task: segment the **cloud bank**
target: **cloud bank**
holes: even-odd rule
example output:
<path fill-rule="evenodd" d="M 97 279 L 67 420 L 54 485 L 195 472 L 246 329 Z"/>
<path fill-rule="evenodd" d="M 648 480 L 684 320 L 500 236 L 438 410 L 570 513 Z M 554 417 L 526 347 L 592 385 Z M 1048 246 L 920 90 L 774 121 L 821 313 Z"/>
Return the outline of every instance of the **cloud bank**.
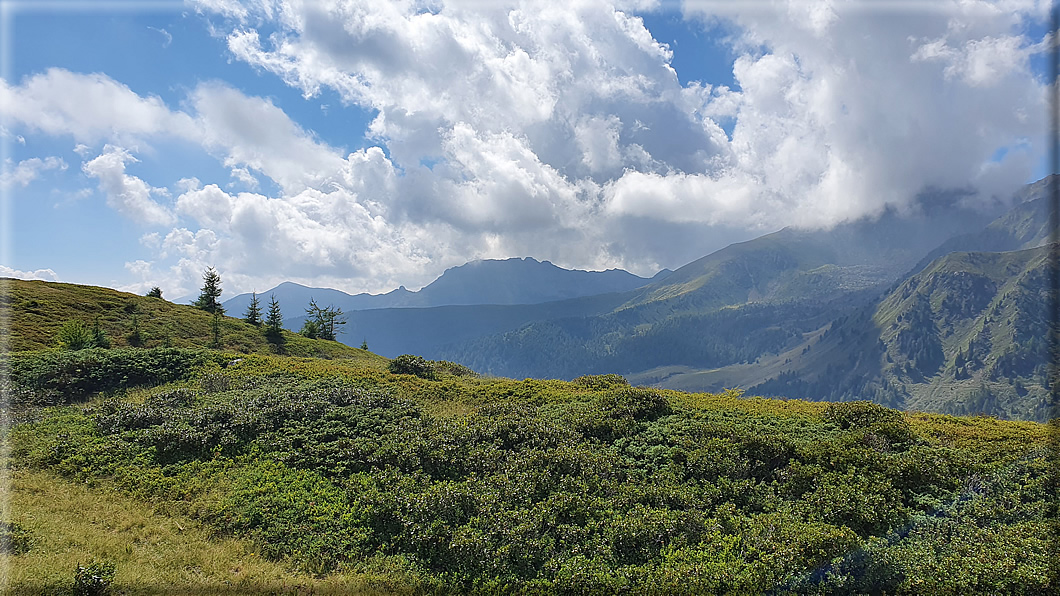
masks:
<path fill-rule="evenodd" d="M 530 255 L 574 268 L 623 267 L 642 275 L 686 262 L 730 242 L 790 225 L 817 228 L 912 205 L 924 188 L 970 188 L 981 201 L 1006 195 L 1028 179 L 1044 152 L 1045 85 L 1029 66 L 1046 45 L 1026 32 L 1046 15 L 1046 2 L 937 2 L 927 11 L 878 10 L 857 2 L 686 3 L 682 18 L 727 34 L 734 85 L 681 81 L 671 64 L 675 49 L 657 41 L 635 13 L 652 7 L 596 0 L 503 3 L 260 0 L 253 3 L 201 0 L 190 3 L 225 39 L 231 56 L 299 90 L 308 100 L 332 91 L 348 106 L 375 114 L 366 130 L 344 131 L 359 150 L 348 152 L 324 142 L 269 99 L 250 96 L 221 81 L 203 81 L 177 109 L 101 74 L 51 69 L 14 84 L 0 83 L 0 103 L 8 120 L 38 133 L 70 136 L 97 153 L 81 165 L 115 209 L 146 227 L 143 245 L 151 256 L 126 267 L 145 286 L 178 278 L 182 292 L 193 291 L 206 264 L 217 266 L 232 291 L 260 289 L 286 279 L 356 291 L 379 291 L 428 283 L 445 268 L 472 259 Z M 223 163 L 233 180 L 193 180 L 176 171 L 171 180 L 146 181 L 125 171 L 161 137 L 194 143 Z M 258 179 L 274 181 L 277 192 L 260 191 Z"/>

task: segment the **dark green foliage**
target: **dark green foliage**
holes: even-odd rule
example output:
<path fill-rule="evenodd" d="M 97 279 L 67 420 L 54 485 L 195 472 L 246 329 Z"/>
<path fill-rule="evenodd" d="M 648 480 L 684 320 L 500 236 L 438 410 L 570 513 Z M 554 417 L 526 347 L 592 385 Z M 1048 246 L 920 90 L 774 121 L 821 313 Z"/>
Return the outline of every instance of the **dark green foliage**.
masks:
<path fill-rule="evenodd" d="M 244 315 L 244 321 L 252 325 L 259 327 L 262 325 L 262 314 L 259 301 L 255 291 L 252 295 L 251 301 Z"/>
<path fill-rule="evenodd" d="M 575 378 L 572 382 L 577 385 L 581 385 L 587 388 L 594 390 L 610 389 L 615 387 L 628 386 L 628 381 L 620 375 L 614 374 L 606 374 L 602 375 L 586 375 Z"/>
<path fill-rule="evenodd" d="M 414 375 L 427 379 L 434 378 L 435 374 L 434 364 L 420 356 L 405 354 L 392 359 L 388 366 L 388 370 L 392 373 Z"/>
<path fill-rule="evenodd" d="M 335 341 L 337 336 L 337 326 L 346 324 L 341 308 L 337 308 L 332 306 L 324 307 L 319 307 L 312 298 L 306 312 L 310 319 L 306 321 L 307 327 L 311 322 L 315 336 L 325 340 Z M 306 327 L 302 329 L 305 331 Z"/>
<path fill-rule="evenodd" d="M 59 331 L 56 341 L 59 346 L 66 350 L 80 350 L 92 347 L 93 343 L 92 334 L 90 330 L 82 321 L 75 320 L 65 322 Z"/>
<path fill-rule="evenodd" d="M 101 326 L 98 316 L 96 318 L 91 329 L 92 344 L 94 347 L 105 348 L 110 348 L 112 344 Z"/>
<path fill-rule="evenodd" d="M 126 340 L 129 345 L 133 347 L 138 347 L 142 346 L 144 342 L 144 338 L 141 331 L 139 316 L 134 314 L 130 320 L 131 329 L 126 336 Z"/>
<path fill-rule="evenodd" d="M 32 538 L 29 532 L 17 523 L 0 521 L 0 554 L 13 555 L 23 554 L 30 551 L 32 544 Z"/>
<path fill-rule="evenodd" d="M 158 286 L 154 286 L 145 296 L 150 297 L 162 299 L 163 298 L 162 294 L 162 290 Z"/>
<path fill-rule="evenodd" d="M 108 562 L 101 562 L 97 561 L 83 567 L 79 563 L 76 567 L 72 592 L 74 596 L 105 596 L 111 593 L 111 585 L 114 579 L 115 571 L 115 564 Z"/>
<path fill-rule="evenodd" d="M 210 346 L 211 348 L 218 349 L 222 347 L 221 320 L 222 313 L 215 311 L 211 319 L 210 326 L 212 339 Z"/>
<path fill-rule="evenodd" d="M 219 274 L 215 271 L 213 267 L 209 267 L 203 274 L 204 285 L 201 290 L 200 295 L 196 301 L 192 303 L 195 307 L 213 314 L 224 314 L 224 309 L 218 300 L 222 293 L 221 280 Z"/>
<path fill-rule="evenodd" d="M 477 377 L 478 375 L 475 371 L 461 364 L 442 360 L 440 361 L 430 361 L 436 373 L 446 374 L 458 377 Z"/>
<path fill-rule="evenodd" d="M 306 320 L 304 323 L 302 328 L 298 333 L 310 339 L 317 339 L 320 335 L 320 328 L 318 323 L 313 320 Z"/>
<path fill-rule="evenodd" d="M 188 512 L 219 534 L 251 538 L 266 556 L 314 573 L 387 569 L 424 593 L 656 593 L 661 594 L 1040 593 L 1047 589 L 1045 569 L 1050 551 L 1042 533 L 1049 475 L 1042 448 L 1011 441 L 1011 449 L 956 442 L 960 436 L 1015 430 L 996 421 L 943 419 L 925 436 L 900 413 L 863 402 L 817 408 L 720 396 L 708 406 L 689 407 L 656 390 L 630 387 L 617 377 L 586 377 L 575 383 L 493 380 L 445 374 L 428 381 L 371 372 L 348 380 L 323 372 L 304 375 L 277 371 L 248 375 L 244 363 L 223 369 L 208 363 L 194 388 L 158 389 L 136 404 L 115 395 L 83 411 L 56 409 L 13 431 L 13 459 L 21 465 L 46 467 L 75 480 L 109 482 L 140 497 Z M 466 405 L 457 415 L 433 415 L 439 399 Z M 392 362 L 432 364 L 412 356 Z"/>
<path fill-rule="evenodd" d="M 844 430 L 853 429 L 867 428 L 877 424 L 888 423 L 900 423 L 905 421 L 900 412 L 876 404 L 868 401 L 830 403 L 825 410 L 825 419 L 834 423 Z"/>
<path fill-rule="evenodd" d="M 145 350 L 123 349 L 88 349 L 75 352 L 31 352 L 15 354 L 9 357 L 11 381 L 17 386 L 33 392 L 34 398 L 45 403 L 62 403 L 83 398 L 89 394 L 145 385 L 156 385 L 186 378 L 213 355 L 198 350 L 154 348 Z"/>
<path fill-rule="evenodd" d="M 284 340 L 282 332 L 283 329 L 282 324 L 283 321 L 280 307 L 273 294 L 270 298 L 270 302 L 267 315 L 265 322 L 266 330 L 266 335 L 269 341 L 278 347 L 282 348 Z"/>

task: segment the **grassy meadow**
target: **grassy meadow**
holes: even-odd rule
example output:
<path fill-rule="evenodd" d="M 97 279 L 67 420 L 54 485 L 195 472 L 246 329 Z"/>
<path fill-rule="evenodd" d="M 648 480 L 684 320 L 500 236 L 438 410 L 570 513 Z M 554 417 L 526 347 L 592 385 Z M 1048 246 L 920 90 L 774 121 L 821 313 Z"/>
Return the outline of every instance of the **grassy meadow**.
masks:
<path fill-rule="evenodd" d="M 637 388 L 616 375 L 584 376 L 569 382 L 483 377 L 459 365 L 404 356 L 390 361 L 370 353 L 305 338 L 306 356 L 236 349 L 225 336 L 225 350 L 173 346 L 25 350 L 4 355 L 2 365 L 9 371 L 4 502 L 0 541 L 6 586 L 12 593 L 94 593 L 89 571 L 77 576 L 79 565 L 99 571 L 112 593 L 721 594 L 1040 594 L 1058 592 L 1053 562 L 1055 519 L 1047 424 L 900 412 L 866 402 L 825 403 Z M 190 307 L 176 307 L 175 316 L 198 316 Z"/>

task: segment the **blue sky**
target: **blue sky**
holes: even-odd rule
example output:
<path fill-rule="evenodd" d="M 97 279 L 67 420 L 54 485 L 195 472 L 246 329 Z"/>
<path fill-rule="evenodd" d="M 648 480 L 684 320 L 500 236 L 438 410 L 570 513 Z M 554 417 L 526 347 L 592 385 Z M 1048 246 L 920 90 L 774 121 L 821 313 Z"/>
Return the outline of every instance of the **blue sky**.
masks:
<path fill-rule="evenodd" d="M 766 4 L 621 2 L 405 3 L 198 0 L 185 3 L 2 2 L 6 38 L 1 105 L 7 242 L 0 256 L 1 274 L 110 286 L 141 293 L 158 284 L 170 299 L 193 293 L 206 265 L 220 270 L 227 294 L 270 288 L 284 280 L 357 292 L 421 287 L 452 266 L 477 258 L 529 256 L 577 269 L 625 268 L 643 276 L 680 265 L 727 244 L 791 225 L 817 229 L 909 204 L 922 188 L 973 187 L 984 202 L 1044 175 L 1044 3 L 1032 1 L 937 3 L 928 11 L 866 9 L 869 3 L 809 1 Z"/>

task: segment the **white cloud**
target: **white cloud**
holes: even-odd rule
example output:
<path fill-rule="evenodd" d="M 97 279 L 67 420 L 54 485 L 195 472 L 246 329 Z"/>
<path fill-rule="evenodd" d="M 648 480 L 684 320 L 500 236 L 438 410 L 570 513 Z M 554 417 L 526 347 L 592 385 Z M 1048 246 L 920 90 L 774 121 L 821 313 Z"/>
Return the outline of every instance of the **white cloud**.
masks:
<path fill-rule="evenodd" d="M 68 166 L 65 161 L 58 157 L 50 156 L 43 159 L 33 158 L 21 161 L 11 169 L 9 159 L 5 173 L 0 173 L 0 188 L 25 187 L 38 178 L 42 172 L 50 170 L 66 170 Z"/>
<path fill-rule="evenodd" d="M 163 39 L 162 47 L 166 48 L 170 46 L 173 40 L 173 35 L 163 28 L 148 27 L 148 29 L 155 31 L 162 35 Z"/>
<path fill-rule="evenodd" d="M 151 194 L 166 194 L 165 189 L 153 188 L 139 178 L 125 173 L 126 164 L 139 161 L 125 149 L 107 144 L 99 156 L 83 164 L 82 169 L 86 175 L 99 179 L 99 188 L 106 195 L 107 204 L 123 215 L 140 223 L 151 225 L 168 225 L 175 221 L 174 214 L 151 198 Z"/>
<path fill-rule="evenodd" d="M 203 145 L 222 154 L 225 165 L 231 168 L 248 167 L 262 172 L 276 182 L 287 192 L 297 192 L 307 187 L 324 187 L 335 181 L 334 177 L 343 169 L 343 160 L 338 151 L 318 141 L 291 120 L 287 114 L 267 100 L 247 96 L 228 86 L 216 83 L 209 83 L 198 86 L 191 96 L 191 102 L 195 109 Z"/>
<path fill-rule="evenodd" d="M 161 134 L 195 137 L 194 123 L 186 114 L 171 112 L 159 97 L 142 97 L 124 85 L 103 74 L 80 74 L 57 68 L 52 68 L 44 72 L 27 77 L 16 87 L 0 79 L 0 111 L 10 120 L 51 135 L 71 135 L 80 143 L 91 143 L 103 140 L 109 140 L 128 145 L 145 136 Z"/>
<path fill-rule="evenodd" d="M 0 264 L 0 277 L 5 277 L 26 280 L 60 281 L 56 272 L 51 269 L 40 269 L 32 271 L 25 271 L 17 270 Z"/>
<path fill-rule="evenodd" d="M 627 267 L 639 273 L 683 264 L 690 250 L 706 250 L 784 225 L 819 227 L 911 204 L 923 188 L 977 187 L 981 195 L 1004 194 L 1027 179 L 1043 152 L 1044 90 L 1030 69 L 1030 57 L 1046 45 L 1023 34 L 1028 22 L 1047 14 L 1040 0 L 946 1 L 915 12 L 851 2 L 686 3 L 684 16 L 727 24 L 735 85 L 703 81 L 682 85 L 670 63 L 676 48 L 657 43 L 640 19 L 609 2 L 439 3 L 429 12 L 416 2 L 195 1 L 222 32 L 233 57 L 281 78 L 309 98 L 334 91 L 341 101 L 376 113 L 367 130 L 337 131 L 327 137 L 377 145 L 351 151 L 325 142 L 269 99 L 252 97 L 222 82 L 205 82 L 192 89 L 178 111 L 100 74 L 83 75 L 55 69 L 0 87 L 0 107 L 14 124 L 106 148 L 84 170 L 99 178 L 112 206 L 141 221 L 172 230 L 143 240 L 159 272 L 161 259 L 179 259 L 166 275 L 192 292 L 207 264 L 220 268 L 234 291 L 288 279 L 361 291 L 428 282 L 445 268 L 474 258 L 530 255 L 581 268 Z M 125 172 L 132 149 L 160 137 L 195 142 L 223 163 L 231 178 L 201 181 L 181 172 L 153 183 L 175 189 L 173 211 L 156 201 L 162 191 Z M 996 164 L 990 158 L 1002 146 L 1017 147 Z"/>
<path fill-rule="evenodd" d="M 260 184 L 257 178 L 252 175 L 247 167 L 233 167 L 230 172 L 235 181 L 229 184 L 229 187 L 234 186 L 237 181 L 251 190 L 256 190 Z"/>

